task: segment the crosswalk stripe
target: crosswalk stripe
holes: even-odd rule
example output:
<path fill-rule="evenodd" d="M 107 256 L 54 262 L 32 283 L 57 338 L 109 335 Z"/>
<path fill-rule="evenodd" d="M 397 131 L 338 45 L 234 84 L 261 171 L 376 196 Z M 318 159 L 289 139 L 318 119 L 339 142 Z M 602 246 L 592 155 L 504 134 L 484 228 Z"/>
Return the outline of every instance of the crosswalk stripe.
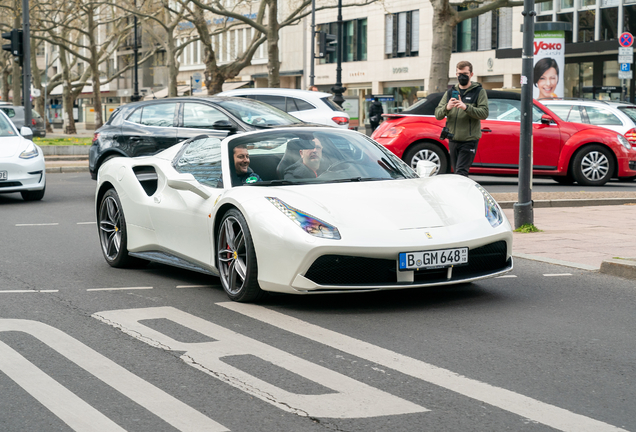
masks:
<path fill-rule="evenodd" d="M 449 370 L 438 367 L 327 329 L 309 323 L 260 306 L 233 302 L 222 302 L 217 305 L 325 345 L 439 386 L 463 395 L 489 404 L 562 431 L 573 432 L 615 432 L 624 430 L 600 421 L 595 420 L 505 389 L 462 376 Z"/>

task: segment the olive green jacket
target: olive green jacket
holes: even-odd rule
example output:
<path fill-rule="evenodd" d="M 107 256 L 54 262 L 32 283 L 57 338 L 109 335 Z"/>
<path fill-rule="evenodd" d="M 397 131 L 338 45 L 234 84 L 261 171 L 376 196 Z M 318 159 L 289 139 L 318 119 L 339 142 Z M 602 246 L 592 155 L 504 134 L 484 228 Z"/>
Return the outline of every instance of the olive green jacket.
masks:
<path fill-rule="evenodd" d="M 449 111 L 446 108 L 449 98 L 449 91 L 446 91 L 435 111 L 435 116 L 438 121 L 447 118 L 447 126 L 450 132 L 454 134 L 453 141 L 468 141 L 479 140 L 481 137 L 481 125 L 480 121 L 485 119 L 489 116 L 488 98 L 486 92 L 479 83 L 472 83 L 465 91 L 462 100 L 466 105 L 466 111 L 459 108 L 454 108 Z M 452 88 L 459 91 L 458 84 Z"/>

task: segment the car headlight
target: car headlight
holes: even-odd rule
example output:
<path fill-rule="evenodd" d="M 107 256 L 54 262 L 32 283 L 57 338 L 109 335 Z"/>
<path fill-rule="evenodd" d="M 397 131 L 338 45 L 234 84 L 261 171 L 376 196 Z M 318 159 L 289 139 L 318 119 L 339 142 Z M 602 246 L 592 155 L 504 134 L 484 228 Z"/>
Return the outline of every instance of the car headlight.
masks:
<path fill-rule="evenodd" d="M 302 229 L 309 234 L 315 236 L 328 239 L 341 239 L 339 232 L 337 228 L 288 205 L 279 199 L 274 197 L 266 197 L 272 204 Z"/>
<path fill-rule="evenodd" d="M 19 157 L 23 159 L 28 159 L 36 157 L 39 155 L 37 148 L 33 142 L 29 142 L 26 149 L 21 153 Z"/>
<path fill-rule="evenodd" d="M 485 212 L 485 216 L 493 228 L 499 226 L 503 221 L 503 213 L 497 202 L 492 197 L 481 185 L 477 184 L 475 186 L 479 189 L 482 194 L 484 198 Z"/>
<path fill-rule="evenodd" d="M 619 134 L 617 134 L 617 138 L 619 142 L 620 143 L 628 150 L 632 148 L 631 144 L 629 142 L 623 135 Z"/>

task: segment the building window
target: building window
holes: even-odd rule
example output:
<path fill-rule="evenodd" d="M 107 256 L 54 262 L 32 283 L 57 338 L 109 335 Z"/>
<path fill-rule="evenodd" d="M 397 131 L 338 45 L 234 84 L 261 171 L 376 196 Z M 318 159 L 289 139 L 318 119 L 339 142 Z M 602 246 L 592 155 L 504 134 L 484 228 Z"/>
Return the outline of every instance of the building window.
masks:
<path fill-rule="evenodd" d="M 595 16 L 595 11 L 591 10 L 585 10 L 579 12 L 578 42 L 589 42 L 594 40 Z"/>
<path fill-rule="evenodd" d="M 600 40 L 612 40 L 617 39 L 618 7 L 609 8 L 601 9 L 601 29 Z"/>
<path fill-rule="evenodd" d="M 343 62 L 362 61 L 367 61 L 367 18 L 362 18 L 343 22 L 342 27 L 343 34 L 342 38 Z M 317 26 L 317 31 L 322 31 L 330 34 L 337 35 L 338 31 L 337 23 L 322 24 Z M 321 64 L 337 62 L 337 51 L 328 54 L 325 58 L 319 60 Z"/>
<path fill-rule="evenodd" d="M 406 57 L 413 57 L 419 55 L 419 10 L 403 12 L 393 14 L 389 14 L 385 16 L 385 53 L 387 58 Z"/>

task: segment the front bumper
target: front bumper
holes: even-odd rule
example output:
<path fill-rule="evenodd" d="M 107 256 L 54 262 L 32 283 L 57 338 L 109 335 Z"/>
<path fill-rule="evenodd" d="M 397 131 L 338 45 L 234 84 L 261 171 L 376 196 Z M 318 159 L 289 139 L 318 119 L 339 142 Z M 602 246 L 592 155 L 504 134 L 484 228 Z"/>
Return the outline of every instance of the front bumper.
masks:
<path fill-rule="evenodd" d="M 44 189 L 46 181 L 45 170 L 45 164 L 41 149 L 38 157 L 31 159 L 25 159 L 13 158 L 6 160 L 0 160 L 0 171 L 7 171 L 8 175 L 8 179 L 0 182 L 0 193 L 8 193 L 26 191 L 35 191 Z"/>

